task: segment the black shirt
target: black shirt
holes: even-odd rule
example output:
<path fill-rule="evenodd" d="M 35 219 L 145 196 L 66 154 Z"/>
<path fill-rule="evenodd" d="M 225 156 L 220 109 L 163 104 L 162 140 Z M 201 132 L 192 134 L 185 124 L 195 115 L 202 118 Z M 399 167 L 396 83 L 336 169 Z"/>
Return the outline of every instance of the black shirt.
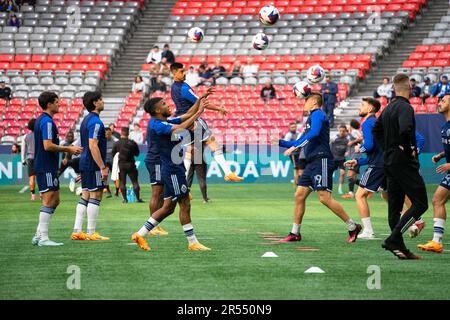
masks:
<path fill-rule="evenodd" d="M 0 99 L 4 99 L 9 100 L 11 99 L 11 88 L 5 86 L 5 88 L 0 88 Z"/>
<path fill-rule="evenodd" d="M 172 51 L 168 50 L 167 51 L 163 51 L 161 55 L 162 57 L 166 57 L 167 61 L 169 64 L 173 64 L 175 61 L 175 57 Z"/>
<path fill-rule="evenodd" d="M 274 87 L 272 85 L 270 88 L 264 87 L 261 90 L 261 91 L 260 95 L 262 99 L 275 99 L 276 97 L 276 92 Z"/>
<path fill-rule="evenodd" d="M 127 138 L 120 138 L 120 140 L 115 143 L 112 150 L 112 157 L 114 158 L 115 154 L 119 151 L 119 164 L 124 163 L 134 163 L 135 161 L 134 157 L 140 156 L 139 155 L 139 148 L 136 142 Z"/>
<path fill-rule="evenodd" d="M 155 82 L 151 88 L 153 92 L 158 91 L 165 92 L 167 91 L 167 87 L 165 83 L 163 82 L 157 83 L 159 82 Z"/>
<path fill-rule="evenodd" d="M 384 162 L 385 166 L 396 164 L 418 163 L 415 133 L 416 129 L 414 111 L 408 100 L 403 97 L 395 97 L 384 110 L 378 119 L 373 129 L 373 135 L 378 144 L 384 151 Z"/>

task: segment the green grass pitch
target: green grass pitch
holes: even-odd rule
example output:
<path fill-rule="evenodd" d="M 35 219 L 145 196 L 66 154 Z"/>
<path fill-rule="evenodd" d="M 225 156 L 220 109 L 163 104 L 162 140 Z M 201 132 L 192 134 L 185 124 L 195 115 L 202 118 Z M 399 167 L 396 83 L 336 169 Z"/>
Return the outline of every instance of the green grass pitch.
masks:
<path fill-rule="evenodd" d="M 259 233 L 270 232 L 283 236 L 290 231 L 293 212 L 293 186 L 280 184 L 209 185 L 211 204 L 202 204 L 197 186 L 193 188 L 192 216 L 195 230 L 200 241 L 213 249 L 209 252 L 189 252 L 178 218 L 178 210 L 161 225 L 170 232 L 168 237 L 149 237 L 151 252 L 145 252 L 130 244 L 130 235 L 139 228 L 148 217 L 148 204 L 123 204 L 117 199 L 106 199 L 102 202 L 98 230 L 112 239 L 106 242 L 77 242 L 69 240 L 74 220 L 74 211 L 78 198 L 63 187 L 61 203 L 50 225 L 50 239 L 64 242 L 65 246 L 57 248 L 33 247 L 30 242 L 38 220 L 39 202 L 29 202 L 29 193 L 19 194 L 20 186 L 0 187 L 1 218 L 0 227 L 0 299 L 316 299 L 450 299 L 450 256 L 447 251 L 442 254 L 420 253 L 425 259 L 418 261 L 401 261 L 380 247 L 381 240 L 359 240 L 351 245 L 346 243 L 347 232 L 344 224 L 319 203 L 315 194 L 308 199 L 306 216 L 302 226 L 303 239 L 300 243 L 272 244 Z M 384 238 L 388 231 L 386 204 L 376 195 L 370 200 L 374 226 L 378 237 Z M 432 209 L 424 215 L 427 225 L 419 238 L 406 240 L 408 247 L 417 254 L 416 244 L 426 242 L 432 235 Z M 367 285 L 367 267 L 376 264 L 381 270 L 381 289 L 368 290 Z M 77 265 L 81 271 L 81 290 L 68 290 L 66 284 L 68 278 L 67 267 Z M 359 220 L 354 200 L 340 200 L 352 218 Z M 304 274 L 305 270 L 312 266 L 317 266 L 325 270 L 325 274 Z M 266 251 L 274 251 L 279 258 L 261 258 Z M 149 200 L 150 186 L 143 186 L 144 198 Z M 299 246 L 316 248 L 320 251 L 298 251 Z M 428 186 L 430 202 L 435 186 Z"/>

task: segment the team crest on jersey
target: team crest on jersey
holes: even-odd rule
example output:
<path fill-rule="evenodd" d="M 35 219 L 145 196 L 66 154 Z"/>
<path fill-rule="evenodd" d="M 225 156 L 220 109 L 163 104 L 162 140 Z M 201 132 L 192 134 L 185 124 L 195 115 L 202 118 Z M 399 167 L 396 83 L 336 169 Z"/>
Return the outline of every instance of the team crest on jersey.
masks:
<path fill-rule="evenodd" d="M 321 187 L 322 177 L 321 175 L 318 175 L 314 176 L 314 177 L 316 184 L 317 187 Z"/>
<path fill-rule="evenodd" d="M 184 193 L 188 192 L 187 191 L 187 186 L 183 184 L 181 187 L 181 191 Z"/>

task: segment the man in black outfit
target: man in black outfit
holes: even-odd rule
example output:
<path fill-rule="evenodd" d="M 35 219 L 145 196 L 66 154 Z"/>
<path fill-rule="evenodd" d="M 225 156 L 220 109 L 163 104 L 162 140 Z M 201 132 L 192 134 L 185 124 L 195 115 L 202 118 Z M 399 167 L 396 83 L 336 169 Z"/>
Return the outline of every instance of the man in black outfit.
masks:
<path fill-rule="evenodd" d="M 194 150 L 195 154 L 193 159 L 199 159 L 200 162 L 194 161 L 190 167 L 187 176 L 187 183 L 190 190 L 193 182 L 194 172 L 195 171 L 197 178 L 198 183 L 201 191 L 204 203 L 208 203 L 210 200 L 207 194 L 207 185 L 206 181 L 207 175 L 207 164 L 204 157 L 203 150 L 205 150 L 206 145 L 203 141 L 203 145 L 201 151 L 196 148 Z"/>
<path fill-rule="evenodd" d="M 120 188 L 123 198 L 123 203 L 128 203 L 127 197 L 126 186 L 126 179 L 127 175 L 129 176 L 131 181 L 133 185 L 133 189 L 136 196 L 137 202 L 144 202 L 140 197 L 140 187 L 138 181 L 138 171 L 135 164 L 135 157 L 139 156 L 139 148 L 136 142 L 128 138 L 129 134 L 129 128 L 123 127 L 121 130 L 121 135 L 120 140 L 116 142 L 113 146 L 112 153 L 112 158 L 114 158 L 115 154 L 119 152 L 119 172 Z"/>
<path fill-rule="evenodd" d="M 400 259 L 421 259 L 406 248 L 403 239 L 403 234 L 428 208 L 428 199 L 424 181 L 419 173 L 419 165 L 415 134 L 416 129 L 414 111 L 409 102 L 411 90 L 408 76 L 404 74 L 397 74 L 394 78 L 394 87 L 396 95 L 380 116 L 373 129 L 374 137 L 384 151 L 384 163 L 387 180 L 389 224 L 392 231 L 390 236 L 383 242 L 382 247 L 390 251 Z M 406 194 L 412 203 L 410 208 L 401 216 Z"/>

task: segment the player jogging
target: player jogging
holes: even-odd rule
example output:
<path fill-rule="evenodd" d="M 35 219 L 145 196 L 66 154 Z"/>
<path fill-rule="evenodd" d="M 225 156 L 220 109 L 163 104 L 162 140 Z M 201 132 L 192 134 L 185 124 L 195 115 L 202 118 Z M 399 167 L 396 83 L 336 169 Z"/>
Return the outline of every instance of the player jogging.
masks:
<path fill-rule="evenodd" d="M 180 207 L 179 217 L 184 232 L 189 244 L 187 249 L 196 251 L 211 250 L 198 242 L 191 223 L 190 210 L 189 188 L 187 186 L 185 168 L 182 161 L 182 149 L 181 140 L 179 136 L 180 130 L 185 130 L 191 127 L 204 110 L 207 104 L 206 98 L 211 92 L 209 89 L 206 94 L 196 101 L 192 108 L 194 113 L 187 113 L 179 117 L 169 119 L 170 113 L 169 108 L 162 98 L 153 98 L 147 101 L 144 108 L 152 117 L 150 121 L 149 129 L 148 133 L 152 138 L 151 142 L 155 144 L 155 151 L 160 155 L 160 172 L 155 173 L 154 180 L 161 179 L 163 184 L 164 200 L 162 207 L 155 211 L 138 232 L 132 234 L 132 240 L 137 243 L 140 248 L 147 251 L 151 249 L 144 238 L 167 217 L 174 212 L 177 202 Z"/>
<path fill-rule="evenodd" d="M 446 94 L 441 100 L 438 105 L 438 112 L 445 116 L 446 122 L 442 127 L 441 134 L 444 151 L 432 157 L 433 163 L 437 164 L 440 160 L 444 158 L 446 159 L 446 163 L 437 167 L 436 172 L 445 175 L 435 192 L 432 200 L 434 223 L 434 234 L 432 240 L 425 244 L 418 245 L 418 248 L 424 251 L 429 251 L 439 253 L 443 253 L 443 247 L 442 240 L 444 231 L 444 227 L 446 219 L 446 210 L 445 206 L 450 196 L 450 94 Z"/>
<path fill-rule="evenodd" d="M 215 161 L 218 163 L 224 172 L 224 180 L 238 182 L 245 180 L 241 177 L 238 177 L 235 172 L 232 172 L 229 165 L 223 155 L 223 149 L 217 143 L 206 123 L 203 119 L 199 118 L 195 123 L 194 130 L 191 131 L 191 136 L 190 143 L 197 147 L 202 148 L 202 142 L 205 142 L 213 153 Z M 170 67 L 174 80 L 171 89 L 171 96 L 176 106 L 176 116 L 180 116 L 186 113 L 194 104 L 198 99 L 189 85 L 185 82 L 186 75 L 186 71 L 183 64 L 175 62 Z M 192 145 L 188 145 L 184 160 L 184 165 L 188 173 L 192 162 L 192 154 L 193 150 Z M 224 116 L 227 112 L 224 108 L 218 108 L 214 106 L 208 105 L 207 109 L 218 111 Z M 200 141 L 193 141 L 196 137 L 193 132 L 196 128 L 201 134 Z"/>
<path fill-rule="evenodd" d="M 39 106 L 43 109 L 43 113 L 39 116 L 35 123 L 34 132 L 35 153 L 34 160 L 34 171 L 36 174 L 36 178 L 40 193 L 42 197 L 42 206 L 40 209 L 39 222 L 36 233 L 32 240 L 32 245 L 45 246 L 59 246 L 64 244 L 54 242 L 49 240 L 48 231 L 50 221 L 56 209 L 60 202 L 59 191 L 59 181 L 57 173 L 59 165 L 59 152 L 67 152 L 75 154 L 79 154 L 83 149 L 79 147 L 69 146 L 65 147 L 59 146 L 58 130 L 53 120 L 53 116 L 59 111 L 59 98 L 54 92 L 42 92 L 38 98 Z"/>
<path fill-rule="evenodd" d="M 106 165 L 106 140 L 105 127 L 100 119 L 99 115 L 104 109 L 104 104 L 101 92 L 97 91 L 87 91 L 83 97 L 83 105 L 89 113 L 82 122 L 80 128 L 80 134 L 81 144 L 83 148 L 79 163 L 81 175 L 82 194 L 76 209 L 76 217 L 73 232 L 71 236 L 71 240 L 109 240 L 109 238 L 101 236 L 96 230 L 96 221 L 99 214 L 103 191 L 108 174 L 108 168 Z M 84 218 L 87 214 L 87 234 L 82 231 Z"/>
<path fill-rule="evenodd" d="M 304 148 L 307 163 L 303 173 L 298 182 L 298 186 L 295 196 L 294 221 L 293 227 L 291 233 L 281 242 L 301 241 L 300 229 L 302 220 L 305 212 L 305 204 L 306 200 L 312 191 L 317 191 L 320 202 L 326 206 L 334 213 L 346 223 L 349 234 L 347 241 L 350 243 L 355 241 L 362 227 L 351 219 L 344 210 L 342 206 L 332 197 L 332 176 L 334 167 L 333 158 L 329 144 L 330 128 L 329 121 L 324 112 L 320 109 L 323 103 L 322 94 L 314 92 L 307 98 L 304 108 L 305 112 L 309 114 L 305 130 L 299 139 L 295 141 L 290 141 L 274 139 L 272 143 L 281 147 L 288 148 L 284 154 L 288 156 L 298 148 Z"/>
<path fill-rule="evenodd" d="M 386 180 L 384 172 L 383 159 L 383 152 L 373 139 L 372 130 L 377 120 L 375 115 L 381 107 L 380 102 L 372 98 L 363 98 L 359 111 L 359 115 L 363 118 L 362 127 L 362 134 L 364 141 L 363 145 L 359 148 L 359 153 L 366 153 L 368 157 L 353 159 L 345 162 L 345 166 L 352 167 L 368 165 L 368 167 L 362 176 L 356 194 L 356 203 L 364 228 L 362 233 L 358 235 L 358 238 L 369 239 L 374 239 L 374 231 L 371 223 L 369 206 L 367 200 L 370 193 L 375 193 L 381 191 L 383 199 L 387 199 L 386 188 Z"/>

